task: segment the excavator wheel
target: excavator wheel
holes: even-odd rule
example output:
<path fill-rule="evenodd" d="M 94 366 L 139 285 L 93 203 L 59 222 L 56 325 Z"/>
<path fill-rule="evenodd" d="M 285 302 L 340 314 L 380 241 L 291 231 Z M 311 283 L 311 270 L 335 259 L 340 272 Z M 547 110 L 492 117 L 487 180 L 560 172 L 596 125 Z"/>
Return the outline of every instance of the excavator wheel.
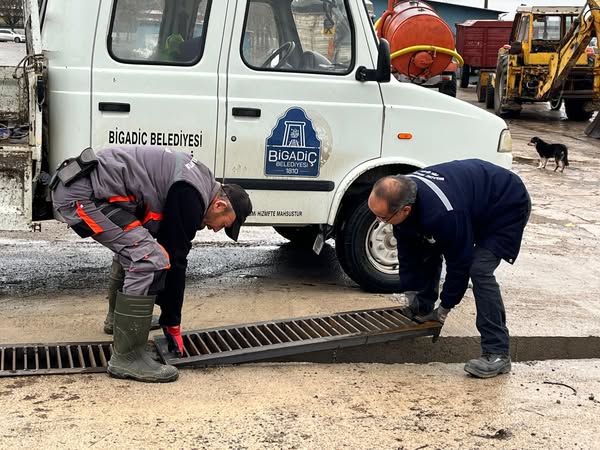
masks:
<path fill-rule="evenodd" d="M 519 109 L 513 110 L 506 110 L 503 106 L 504 101 L 506 96 L 507 86 L 508 56 L 504 56 L 498 61 L 498 65 L 496 71 L 494 95 L 494 110 L 496 115 L 504 117 L 515 117 L 519 115 L 520 111 Z"/>
<path fill-rule="evenodd" d="M 494 108 L 494 104 L 495 90 L 493 82 L 493 78 L 491 75 L 488 79 L 488 82 L 486 88 L 485 101 L 485 105 L 487 109 L 492 109 Z"/>

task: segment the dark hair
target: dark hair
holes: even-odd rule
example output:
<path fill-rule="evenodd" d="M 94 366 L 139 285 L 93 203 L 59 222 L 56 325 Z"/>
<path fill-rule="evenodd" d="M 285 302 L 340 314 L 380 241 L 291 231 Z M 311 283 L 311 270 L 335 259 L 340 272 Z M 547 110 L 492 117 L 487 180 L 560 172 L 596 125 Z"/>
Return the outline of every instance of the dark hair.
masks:
<path fill-rule="evenodd" d="M 414 204 L 417 193 L 417 185 L 410 177 L 403 175 L 396 175 L 392 176 L 383 177 L 374 184 L 372 191 L 378 197 L 386 201 L 390 212 L 402 210 L 401 209 L 405 206 Z"/>

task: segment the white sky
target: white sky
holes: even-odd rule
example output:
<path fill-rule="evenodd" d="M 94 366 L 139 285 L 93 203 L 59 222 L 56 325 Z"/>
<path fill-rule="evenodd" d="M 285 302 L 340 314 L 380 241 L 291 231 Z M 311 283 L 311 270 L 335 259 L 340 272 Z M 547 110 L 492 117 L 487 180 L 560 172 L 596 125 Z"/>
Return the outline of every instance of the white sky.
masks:
<path fill-rule="evenodd" d="M 515 0 L 488 0 L 488 8 L 493 9 L 511 12 L 510 17 L 512 17 L 512 12 L 514 12 L 518 6 L 522 5 L 533 6 L 580 6 L 582 7 L 586 4 L 585 0 L 521 0 L 523 1 Z M 464 0 L 459 2 L 466 6 L 474 6 L 483 8 L 485 1 L 483 0 Z"/>

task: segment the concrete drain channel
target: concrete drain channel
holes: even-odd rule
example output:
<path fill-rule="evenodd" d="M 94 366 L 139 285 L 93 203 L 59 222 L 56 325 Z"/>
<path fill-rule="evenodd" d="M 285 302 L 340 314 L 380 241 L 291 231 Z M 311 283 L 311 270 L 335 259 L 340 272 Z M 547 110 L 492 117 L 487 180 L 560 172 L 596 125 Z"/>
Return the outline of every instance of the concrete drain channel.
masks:
<path fill-rule="evenodd" d="M 421 324 L 411 321 L 400 313 L 400 308 L 380 308 L 366 310 L 246 324 L 183 332 L 184 355 L 178 358 L 169 352 L 166 339 L 161 335 L 154 338 L 155 349 L 162 361 L 180 367 L 199 367 L 267 360 L 294 355 L 402 340 L 408 338 L 431 336 L 435 340 L 439 335 L 441 328 L 439 323 L 432 322 Z M 112 350 L 112 342 L 84 342 L 80 343 L 0 345 L 0 377 L 31 375 L 48 375 L 105 372 Z"/>

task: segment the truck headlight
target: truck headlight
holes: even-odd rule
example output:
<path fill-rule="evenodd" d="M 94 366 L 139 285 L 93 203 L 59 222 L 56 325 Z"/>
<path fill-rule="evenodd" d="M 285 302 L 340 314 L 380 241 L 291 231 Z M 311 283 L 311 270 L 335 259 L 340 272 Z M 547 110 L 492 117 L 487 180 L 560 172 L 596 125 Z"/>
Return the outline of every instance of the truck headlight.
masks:
<path fill-rule="evenodd" d="M 506 130 L 503 130 L 500 136 L 497 152 L 501 152 L 504 153 L 508 152 L 512 152 L 512 137 L 510 132 L 508 129 L 504 129 Z"/>

